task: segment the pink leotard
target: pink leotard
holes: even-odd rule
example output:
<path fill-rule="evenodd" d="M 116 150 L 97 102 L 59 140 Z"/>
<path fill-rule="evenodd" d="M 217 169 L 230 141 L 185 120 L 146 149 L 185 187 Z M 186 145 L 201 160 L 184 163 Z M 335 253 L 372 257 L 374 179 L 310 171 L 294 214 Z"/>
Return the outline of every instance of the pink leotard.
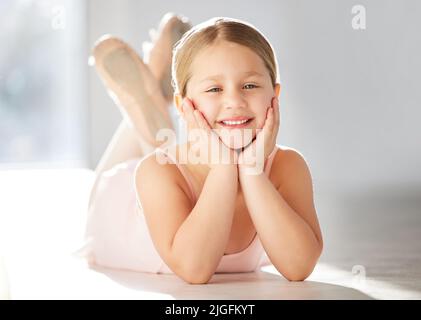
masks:
<path fill-rule="evenodd" d="M 116 165 L 98 176 L 98 182 L 95 197 L 89 210 L 85 236 L 86 240 L 84 255 L 90 263 L 105 267 L 129 270 L 141 272 L 164 273 L 173 273 L 171 269 L 167 266 L 158 253 L 153 243 L 146 223 L 141 204 L 136 195 L 134 176 L 136 167 L 143 158 L 134 158 Z M 261 267 L 270 263 L 257 234 L 247 248 L 240 252 L 223 256 L 217 268 L 215 273 L 234 272 L 251 272 L 257 270 Z M 172 163 L 176 164 L 188 184 L 192 198 L 195 204 L 199 196 L 194 190 L 191 175 L 187 168 L 168 155 L 165 154 Z M 265 174 L 269 176 L 273 160 L 279 147 L 275 147 L 269 156 L 264 170 Z M 159 148 L 154 152 L 160 152 Z"/>

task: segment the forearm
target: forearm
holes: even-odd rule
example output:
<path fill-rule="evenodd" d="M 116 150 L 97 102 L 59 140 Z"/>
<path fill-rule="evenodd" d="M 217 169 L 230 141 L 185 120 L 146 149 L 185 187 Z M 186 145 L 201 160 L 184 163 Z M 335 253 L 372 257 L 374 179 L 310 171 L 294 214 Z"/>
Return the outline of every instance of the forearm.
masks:
<path fill-rule="evenodd" d="M 216 269 L 218 264 L 224 253 L 225 248 L 229 238 L 235 209 L 235 203 L 238 186 L 238 173 L 236 165 L 221 165 L 210 170 L 205 182 L 200 196 L 195 206 L 190 214 L 179 228 L 174 238 L 172 246 L 172 255 L 177 258 L 182 259 L 182 269 L 188 272 L 202 275 L 210 277 Z"/>
<path fill-rule="evenodd" d="M 314 232 L 305 220 L 291 208 L 271 182 L 266 175 L 246 175 L 240 173 L 240 182 L 249 212 L 263 246 L 272 262 L 279 272 L 291 280 L 299 280 L 308 276 L 312 271 L 316 263 L 321 252 L 321 246 Z"/>

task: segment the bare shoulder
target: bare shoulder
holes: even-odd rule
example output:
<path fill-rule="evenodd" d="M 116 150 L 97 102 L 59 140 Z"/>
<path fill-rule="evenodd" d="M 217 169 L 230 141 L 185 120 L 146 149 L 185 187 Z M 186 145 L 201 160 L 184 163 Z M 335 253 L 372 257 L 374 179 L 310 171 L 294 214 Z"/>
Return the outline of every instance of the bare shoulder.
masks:
<path fill-rule="evenodd" d="M 171 180 L 175 176 L 174 174 L 175 170 L 171 167 L 167 165 L 163 165 L 158 161 L 156 156 L 156 152 L 152 152 L 143 158 L 138 164 L 135 170 L 135 174 L 136 180 L 148 181 L 153 178 L 162 177 L 167 177 L 167 181 Z"/>
<path fill-rule="evenodd" d="M 177 260 L 172 257 L 171 252 L 171 246 L 174 236 L 181 225 L 191 212 L 192 208 L 191 200 L 186 193 L 183 178 L 176 165 L 172 163 L 161 163 L 156 156 L 157 150 L 142 159 L 137 166 L 135 170 L 135 183 L 137 200 L 139 201 L 152 239 L 157 250 L 167 265 L 172 269 L 176 268 Z"/>
<path fill-rule="evenodd" d="M 189 195 L 188 185 L 176 165 L 172 163 L 166 163 L 164 164 L 158 160 L 158 155 L 156 151 L 146 156 L 140 161 L 135 170 L 135 182 L 138 193 L 148 189 L 148 190 L 155 189 L 160 190 L 164 194 L 167 189 L 173 189 L 177 187 L 187 195 Z"/>
<path fill-rule="evenodd" d="M 275 186 L 278 188 L 286 181 L 290 179 L 292 175 L 296 175 L 298 172 L 302 172 L 304 174 L 310 174 L 308 165 L 302 153 L 296 149 L 286 146 L 281 145 L 277 145 L 278 150 L 273 161 L 271 172 L 271 178 Z"/>
<path fill-rule="evenodd" d="M 323 239 L 314 203 L 313 186 L 312 177 L 307 162 L 301 152 L 293 148 L 283 146 L 279 147 L 273 163 L 273 170 L 272 170 L 277 189 L 284 199 L 294 211 L 302 217 L 310 225 L 321 245 L 323 245 Z"/>

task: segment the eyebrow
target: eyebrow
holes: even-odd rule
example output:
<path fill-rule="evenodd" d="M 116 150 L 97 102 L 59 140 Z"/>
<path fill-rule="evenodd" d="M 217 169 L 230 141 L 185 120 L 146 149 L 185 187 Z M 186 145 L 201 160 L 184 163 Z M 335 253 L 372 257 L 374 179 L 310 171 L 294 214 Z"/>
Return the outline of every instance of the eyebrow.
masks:
<path fill-rule="evenodd" d="M 198 82 L 201 83 L 205 81 L 211 80 L 215 80 L 225 77 L 221 74 L 217 74 L 217 75 L 210 76 L 205 78 Z M 264 76 L 260 73 L 255 71 L 248 71 L 243 73 L 246 76 L 259 76 L 263 77 Z"/>

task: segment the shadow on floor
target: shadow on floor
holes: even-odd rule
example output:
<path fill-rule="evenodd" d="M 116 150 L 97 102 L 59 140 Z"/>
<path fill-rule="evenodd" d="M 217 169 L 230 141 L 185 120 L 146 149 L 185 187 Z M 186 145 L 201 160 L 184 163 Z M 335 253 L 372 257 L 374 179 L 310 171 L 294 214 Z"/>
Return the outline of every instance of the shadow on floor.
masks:
<path fill-rule="evenodd" d="M 325 240 L 324 252 L 320 261 L 350 273 L 357 266 L 363 269 L 369 284 L 374 284 L 366 292 L 376 298 L 397 299 L 419 299 L 421 295 L 421 197 L 420 188 L 411 188 L 407 190 L 388 189 L 373 191 L 342 195 L 337 194 L 318 196 L 316 200 L 317 209 Z"/>
<path fill-rule="evenodd" d="M 115 270 L 94 266 L 91 269 L 104 274 L 114 281 L 124 286 L 132 289 L 169 295 L 175 299 L 189 299 L 198 300 L 207 299 L 211 300 L 220 299 L 226 299 L 245 300 L 249 299 L 264 300 L 285 300 L 306 299 L 310 300 L 315 299 L 358 299 L 362 300 L 371 299 L 373 298 L 355 289 L 342 286 L 313 281 L 295 282 L 291 282 L 277 275 L 262 271 L 247 273 L 215 274 L 207 285 L 190 285 L 175 275 L 169 274 L 154 274 Z"/>

